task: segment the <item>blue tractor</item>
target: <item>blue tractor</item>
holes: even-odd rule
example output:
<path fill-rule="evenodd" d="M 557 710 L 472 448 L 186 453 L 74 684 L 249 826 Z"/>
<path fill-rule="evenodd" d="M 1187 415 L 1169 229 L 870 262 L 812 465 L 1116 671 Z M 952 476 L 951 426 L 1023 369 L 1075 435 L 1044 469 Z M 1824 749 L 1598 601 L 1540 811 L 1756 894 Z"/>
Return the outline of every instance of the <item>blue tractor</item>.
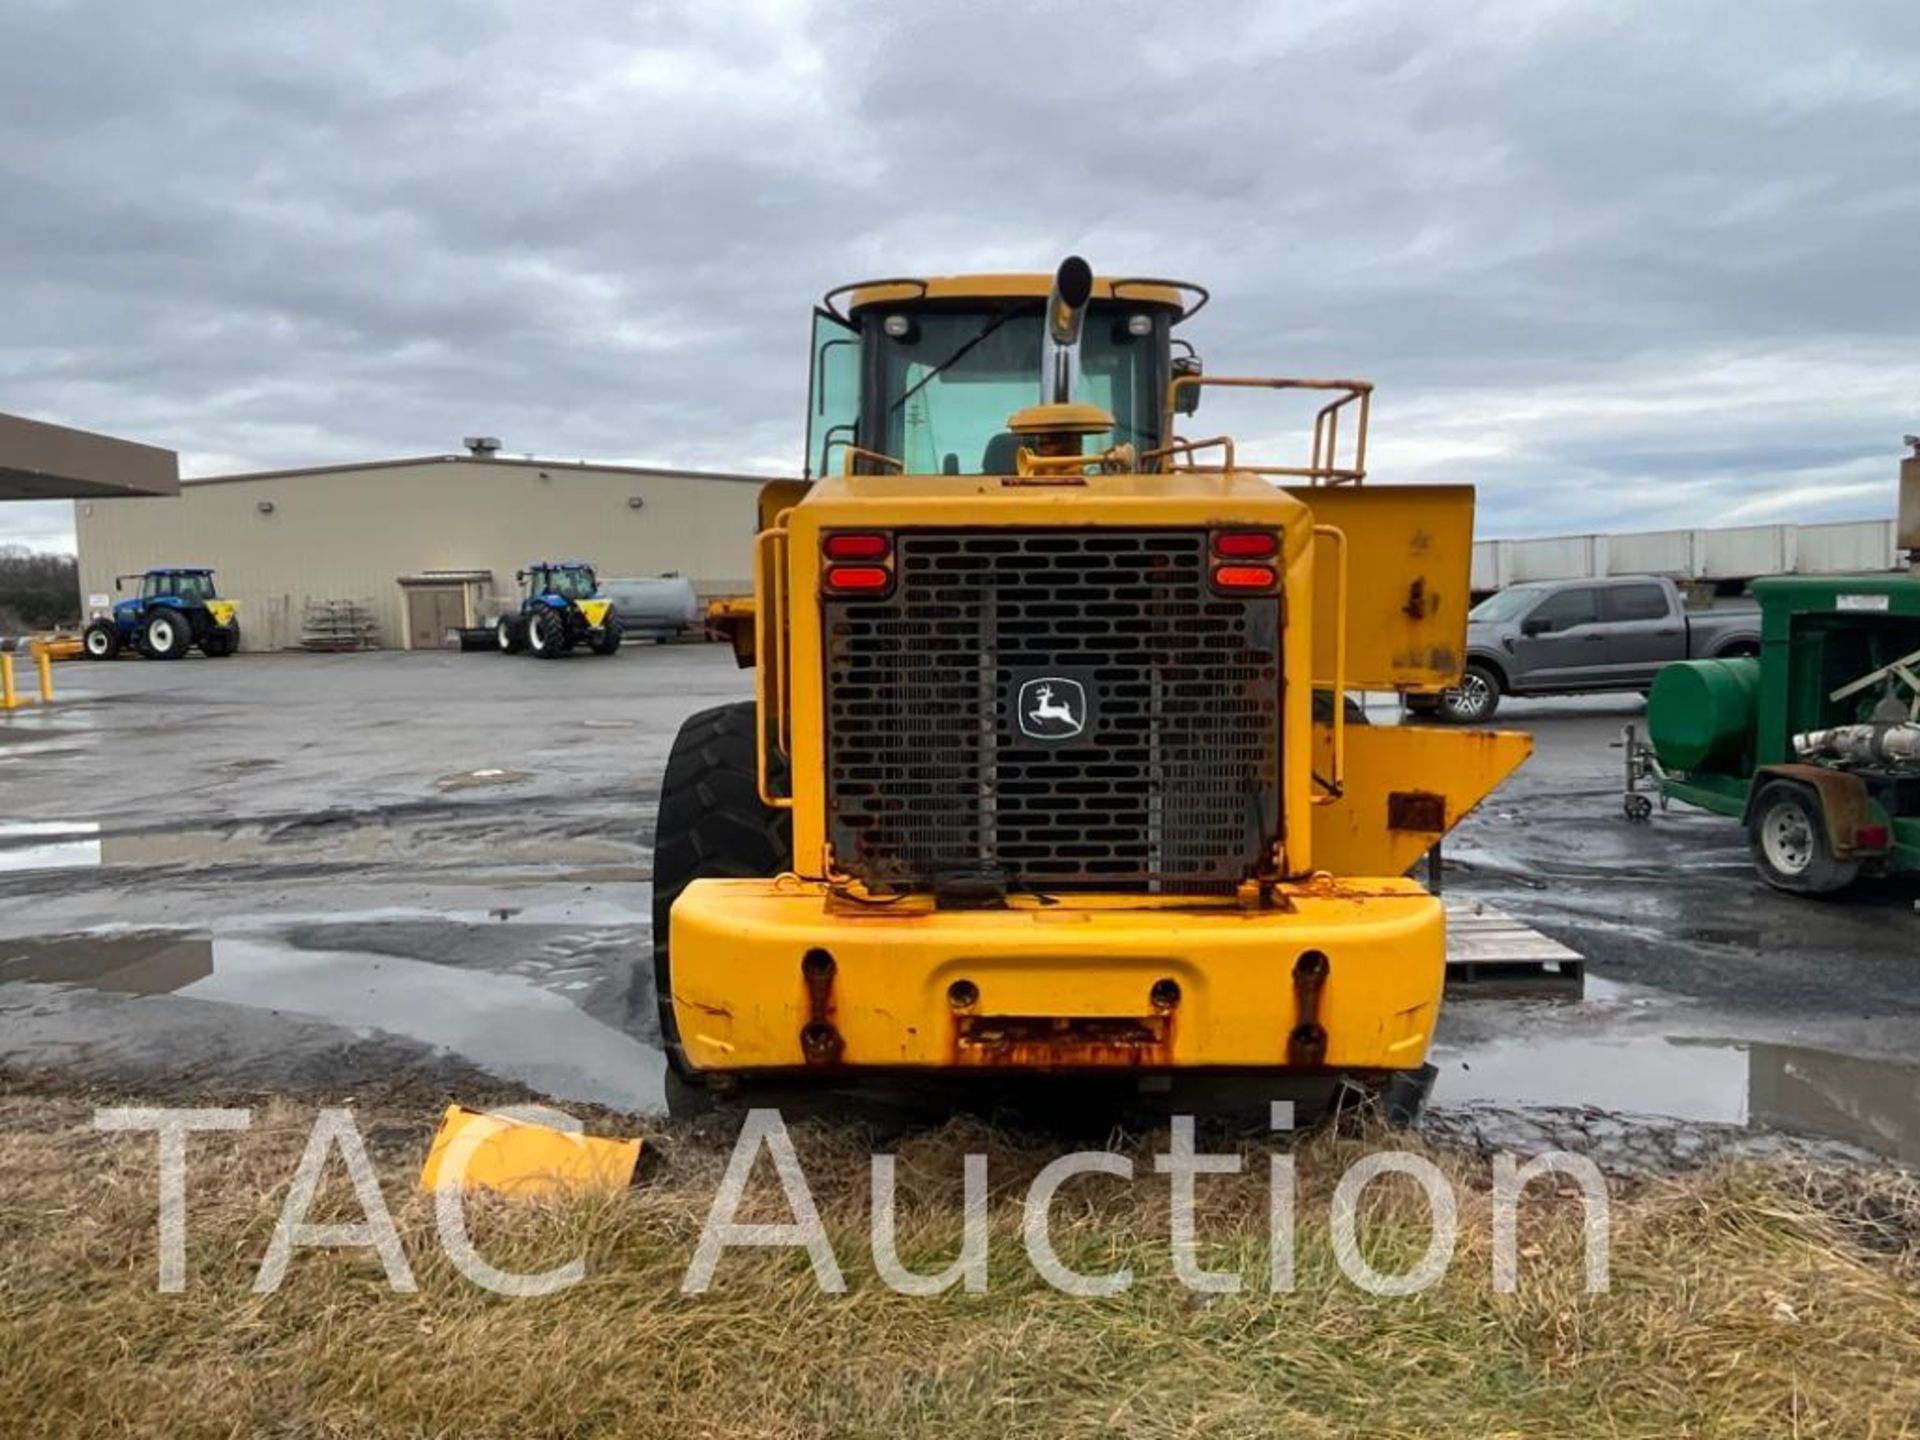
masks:
<path fill-rule="evenodd" d="M 195 645 L 209 658 L 229 657 L 238 649 L 240 634 L 234 602 L 217 597 L 211 569 L 199 567 L 158 567 L 141 574 L 116 576 L 116 590 L 125 589 L 127 581 L 138 581 L 137 593 L 115 603 L 110 614 L 93 619 L 84 632 L 83 647 L 89 659 L 110 660 L 130 645 L 152 659 L 180 659 Z"/>
<path fill-rule="evenodd" d="M 576 561 L 537 562 L 516 574 L 522 592 L 517 612 L 501 615 L 495 633 L 502 653 L 517 653 L 525 649 L 542 658 L 555 658 L 582 644 L 598 655 L 609 655 L 621 648 L 622 628 L 612 600 L 599 594 L 596 574 L 590 565 Z"/>

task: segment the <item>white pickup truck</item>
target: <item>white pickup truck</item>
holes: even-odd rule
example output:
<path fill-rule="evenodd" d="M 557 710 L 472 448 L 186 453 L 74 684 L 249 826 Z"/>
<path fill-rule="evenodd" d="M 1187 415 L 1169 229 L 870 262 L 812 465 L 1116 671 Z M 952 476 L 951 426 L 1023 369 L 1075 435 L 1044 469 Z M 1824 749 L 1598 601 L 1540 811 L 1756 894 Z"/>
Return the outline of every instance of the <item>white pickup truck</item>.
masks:
<path fill-rule="evenodd" d="M 1647 690 L 1660 667 L 1675 660 L 1758 655 L 1760 648 L 1760 614 L 1752 601 L 1734 601 L 1709 609 L 1689 610 L 1676 584 L 1662 576 L 1625 576 L 1600 579 L 1522 583 L 1500 591 L 1475 606 L 1468 616 L 1466 663 L 1461 686 L 1442 695 L 1410 697 L 1409 710 L 1464 724 L 1483 723 L 1494 715 L 1502 697 Z"/>

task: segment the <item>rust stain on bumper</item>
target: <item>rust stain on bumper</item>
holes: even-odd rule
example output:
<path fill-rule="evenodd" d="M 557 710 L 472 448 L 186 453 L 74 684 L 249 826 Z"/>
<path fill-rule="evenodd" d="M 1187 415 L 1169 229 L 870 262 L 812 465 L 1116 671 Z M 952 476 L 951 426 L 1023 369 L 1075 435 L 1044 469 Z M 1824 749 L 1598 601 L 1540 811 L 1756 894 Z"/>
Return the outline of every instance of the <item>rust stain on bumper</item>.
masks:
<path fill-rule="evenodd" d="M 1169 1014 L 1135 1018 L 961 1015 L 956 1018 L 955 1063 L 964 1066 L 1020 1068 L 1124 1068 L 1166 1066 L 1172 1064 L 1172 1023 Z"/>

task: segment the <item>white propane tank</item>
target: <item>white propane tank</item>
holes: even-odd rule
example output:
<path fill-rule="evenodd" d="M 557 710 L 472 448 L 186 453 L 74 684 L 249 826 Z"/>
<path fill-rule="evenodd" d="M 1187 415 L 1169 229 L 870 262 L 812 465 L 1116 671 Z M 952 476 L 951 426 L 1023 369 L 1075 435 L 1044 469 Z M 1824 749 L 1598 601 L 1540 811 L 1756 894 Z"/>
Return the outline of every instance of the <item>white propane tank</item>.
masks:
<path fill-rule="evenodd" d="M 675 635 L 698 620 L 701 612 L 691 580 L 678 576 L 629 578 L 602 578 L 599 592 L 612 600 L 627 639 L 660 638 Z"/>

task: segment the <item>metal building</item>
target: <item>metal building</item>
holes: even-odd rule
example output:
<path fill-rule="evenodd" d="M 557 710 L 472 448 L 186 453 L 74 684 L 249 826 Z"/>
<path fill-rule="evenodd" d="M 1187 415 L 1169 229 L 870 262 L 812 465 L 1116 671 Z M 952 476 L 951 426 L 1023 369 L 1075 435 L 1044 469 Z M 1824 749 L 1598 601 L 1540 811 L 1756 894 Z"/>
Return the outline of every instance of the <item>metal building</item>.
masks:
<path fill-rule="evenodd" d="M 164 565 L 213 567 L 220 593 L 237 601 L 245 650 L 297 647 L 318 616 L 350 606 L 384 648 L 424 648 L 443 644 L 449 628 L 482 624 L 515 587 L 515 572 L 533 560 L 586 559 L 606 578 L 684 574 L 703 596 L 748 591 L 757 494 L 766 477 L 705 474 L 640 467 L 503 458 L 493 452 L 497 442 L 473 442 L 468 453 L 182 480 L 177 499 L 78 499 L 75 508 L 83 606 L 91 613 L 111 603 L 117 576 Z"/>

